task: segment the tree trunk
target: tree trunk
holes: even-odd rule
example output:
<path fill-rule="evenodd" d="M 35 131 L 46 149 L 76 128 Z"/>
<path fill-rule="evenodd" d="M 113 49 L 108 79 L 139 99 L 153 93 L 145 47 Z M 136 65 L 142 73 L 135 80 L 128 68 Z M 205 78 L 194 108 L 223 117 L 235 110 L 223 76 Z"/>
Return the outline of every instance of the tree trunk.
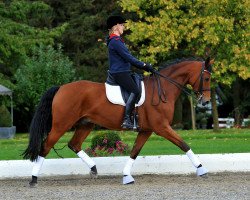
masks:
<path fill-rule="evenodd" d="M 193 102 L 193 96 L 189 96 L 188 99 L 189 97 L 191 112 L 192 126 L 193 131 L 194 130 L 196 129 L 196 121 L 195 112 L 195 108 Z"/>
<path fill-rule="evenodd" d="M 182 104 L 182 98 L 180 95 L 179 98 L 176 100 L 175 105 L 175 109 L 174 113 L 173 124 L 177 124 L 182 123 L 182 113 L 183 109 Z"/>
<path fill-rule="evenodd" d="M 174 126 L 172 126 L 173 128 L 178 130 L 179 129 L 183 129 L 184 126 L 182 122 L 183 122 L 182 117 L 182 113 L 183 109 L 182 104 L 182 100 L 181 96 L 176 100 L 175 105 L 175 107 L 173 120 L 172 125 Z"/>
<path fill-rule="evenodd" d="M 211 88 L 211 100 L 212 108 L 213 124 L 213 130 L 215 131 L 219 131 L 219 127 L 218 114 L 216 99 L 216 92 L 215 88 Z"/>
<path fill-rule="evenodd" d="M 234 83 L 233 86 L 233 97 L 234 111 L 235 117 L 234 115 L 235 121 L 235 122 L 234 126 L 237 127 L 241 127 L 241 120 L 240 103 L 241 99 L 240 98 L 240 86 L 239 79 L 237 78 Z"/>

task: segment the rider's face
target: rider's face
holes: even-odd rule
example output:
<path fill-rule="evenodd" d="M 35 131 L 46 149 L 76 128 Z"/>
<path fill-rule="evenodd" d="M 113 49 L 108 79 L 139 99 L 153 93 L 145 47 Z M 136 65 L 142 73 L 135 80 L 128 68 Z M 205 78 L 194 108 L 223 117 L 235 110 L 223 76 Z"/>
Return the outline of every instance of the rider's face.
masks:
<path fill-rule="evenodd" d="M 121 36 L 123 33 L 125 28 L 124 24 L 117 24 L 117 30 Z"/>

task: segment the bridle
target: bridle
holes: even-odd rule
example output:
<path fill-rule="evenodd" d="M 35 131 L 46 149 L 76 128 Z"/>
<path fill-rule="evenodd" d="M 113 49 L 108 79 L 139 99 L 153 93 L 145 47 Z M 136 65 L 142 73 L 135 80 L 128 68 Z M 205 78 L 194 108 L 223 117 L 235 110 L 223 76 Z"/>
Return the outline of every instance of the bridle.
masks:
<path fill-rule="evenodd" d="M 211 76 L 211 72 L 209 72 L 209 71 L 205 69 L 205 64 L 203 61 L 202 66 L 202 68 L 200 74 L 200 75 L 197 79 L 194 84 L 195 85 L 198 80 L 200 80 L 199 83 L 198 91 L 194 90 L 193 90 L 196 95 L 197 95 L 197 100 L 199 101 L 201 100 L 203 96 L 203 92 L 206 91 L 211 91 L 211 89 L 209 88 L 205 88 L 204 90 L 203 86 L 204 78 L 204 73 L 209 73 Z"/>
<path fill-rule="evenodd" d="M 201 71 L 199 76 L 195 82 L 194 85 L 196 84 L 199 79 L 199 85 L 198 90 L 193 90 L 189 89 L 188 87 L 181 84 L 171 78 L 166 76 L 162 74 L 158 71 L 155 71 L 152 73 L 156 80 L 158 88 L 158 91 L 159 101 L 157 105 L 160 103 L 160 99 L 163 103 L 167 103 L 166 98 L 165 92 L 162 89 L 160 78 L 161 77 L 168 81 L 169 82 L 174 85 L 181 90 L 187 95 L 192 95 L 192 91 L 196 94 L 197 101 L 200 102 L 203 96 L 203 92 L 206 91 L 211 91 L 211 89 L 205 88 L 204 90 L 203 85 L 204 77 L 204 73 L 208 73 L 210 74 L 212 73 L 205 69 L 205 62 L 203 62 L 202 65 Z M 153 93 L 154 91 L 154 86 L 153 87 Z M 154 83 L 152 84 L 154 85 Z"/>

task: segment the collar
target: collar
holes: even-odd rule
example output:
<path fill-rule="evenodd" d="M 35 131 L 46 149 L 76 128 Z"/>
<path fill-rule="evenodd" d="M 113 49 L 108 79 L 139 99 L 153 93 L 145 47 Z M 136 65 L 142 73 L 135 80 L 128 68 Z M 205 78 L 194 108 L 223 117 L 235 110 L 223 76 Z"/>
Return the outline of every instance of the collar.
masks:
<path fill-rule="evenodd" d="M 109 36 L 110 39 L 114 37 L 121 37 L 113 33 Z"/>
<path fill-rule="evenodd" d="M 109 37 L 110 41 L 112 38 L 115 38 L 115 40 L 121 40 L 124 44 L 124 41 L 122 37 L 115 34 L 111 34 Z"/>

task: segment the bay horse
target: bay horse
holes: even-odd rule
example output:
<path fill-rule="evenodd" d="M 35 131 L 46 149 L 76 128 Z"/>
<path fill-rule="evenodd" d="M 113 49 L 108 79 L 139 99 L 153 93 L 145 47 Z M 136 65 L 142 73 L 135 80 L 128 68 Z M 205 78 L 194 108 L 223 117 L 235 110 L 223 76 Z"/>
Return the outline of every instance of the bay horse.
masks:
<path fill-rule="evenodd" d="M 66 84 L 59 87 L 52 87 L 43 95 L 32 120 L 30 127 L 29 145 L 23 154 L 25 159 L 29 159 L 34 162 L 30 186 L 35 186 L 37 183 L 38 176 L 44 160 L 47 155 L 64 133 L 73 127 L 75 128 L 74 134 L 68 143 L 68 147 L 72 150 L 87 164 L 90 169 L 90 174 L 93 178 L 97 176 L 97 170 L 96 165 L 92 159 L 82 150 L 82 144 L 93 128 L 96 124 L 111 130 L 122 130 L 121 125 L 124 113 L 124 107 L 120 105 L 116 105 L 109 102 L 106 96 L 104 83 L 99 83 L 83 80 Z M 143 146 L 153 132 L 162 137 L 170 141 L 181 149 L 188 156 L 196 170 L 197 176 L 203 176 L 208 172 L 186 142 L 170 127 L 173 120 L 175 102 L 183 89 L 185 89 L 185 85 L 190 84 L 194 92 L 198 95 L 203 104 L 210 101 L 210 90 L 211 66 L 212 62 L 208 58 L 205 62 L 191 59 L 177 62 L 156 72 L 155 75 L 145 77 L 144 81 L 146 98 L 144 104 L 138 108 L 139 120 L 139 125 L 140 129 L 131 152 L 130 157 L 126 163 L 123 172 L 123 184 L 133 183 L 134 179 L 131 175 L 131 169 L 134 162 Z M 161 99 L 162 94 L 166 96 L 166 101 L 162 100 L 156 105 L 152 105 L 152 100 L 156 98 Z M 154 90 L 158 86 L 158 92 Z"/>

